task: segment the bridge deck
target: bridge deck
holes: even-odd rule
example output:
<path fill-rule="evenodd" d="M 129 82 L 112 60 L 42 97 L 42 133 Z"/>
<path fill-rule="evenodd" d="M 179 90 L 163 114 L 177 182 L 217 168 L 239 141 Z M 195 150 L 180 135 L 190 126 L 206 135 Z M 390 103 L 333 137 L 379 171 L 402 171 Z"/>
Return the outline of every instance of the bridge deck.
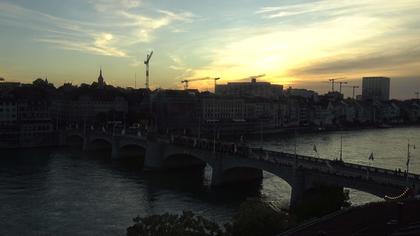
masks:
<path fill-rule="evenodd" d="M 295 168 L 303 168 L 331 175 L 340 176 L 346 178 L 353 178 L 362 179 L 380 184 L 397 186 L 401 187 L 409 185 L 414 185 L 418 186 L 420 183 L 420 175 L 396 171 L 378 167 L 374 167 L 340 161 L 301 155 L 259 148 L 251 147 L 234 143 L 228 143 L 214 142 L 213 140 L 203 139 L 198 140 L 193 137 L 179 137 L 173 138 L 169 142 L 173 144 L 185 146 L 197 149 L 204 149 L 208 151 L 224 154 L 229 154 L 224 156 L 245 158 L 267 162 L 277 165 L 286 165 Z"/>
<path fill-rule="evenodd" d="M 372 167 L 359 164 L 349 163 L 341 161 L 301 155 L 284 152 L 253 147 L 244 144 L 240 144 L 232 142 L 223 142 L 206 139 L 198 139 L 193 137 L 181 136 L 161 136 L 147 137 L 140 135 L 124 134 L 120 134 L 112 136 L 108 133 L 98 132 L 92 132 L 90 135 L 97 137 L 103 136 L 108 139 L 132 140 L 145 143 L 150 137 L 155 141 L 192 149 L 198 149 L 206 152 L 217 153 L 218 159 L 221 155 L 225 158 L 242 158 L 270 163 L 271 165 L 286 166 L 298 169 L 302 169 L 323 174 L 337 177 L 346 178 L 350 181 L 368 182 L 377 184 L 397 187 L 414 186 L 415 189 L 420 188 L 420 175 L 396 171 L 378 167 Z"/>

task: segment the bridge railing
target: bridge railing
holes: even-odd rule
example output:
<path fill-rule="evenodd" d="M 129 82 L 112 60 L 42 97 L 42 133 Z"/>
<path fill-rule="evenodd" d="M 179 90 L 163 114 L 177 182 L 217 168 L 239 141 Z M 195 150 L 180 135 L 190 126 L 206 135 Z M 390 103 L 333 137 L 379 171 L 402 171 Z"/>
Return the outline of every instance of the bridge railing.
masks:
<path fill-rule="evenodd" d="M 267 161 L 274 164 L 279 164 L 283 166 L 287 166 L 291 167 L 300 168 L 302 167 L 302 161 L 307 161 L 311 162 L 312 166 L 306 166 L 305 169 L 311 171 L 325 173 L 329 175 L 342 177 L 348 179 L 349 182 L 355 181 L 359 182 L 362 181 L 368 183 L 374 183 L 380 185 L 397 188 L 401 188 L 401 184 L 391 183 L 387 178 L 377 179 L 372 176 L 368 178 L 366 176 L 366 172 L 355 174 L 346 174 L 346 172 L 337 171 L 337 163 L 339 166 L 342 162 L 337 161 L 333 160 L 323 159 L 312 157 L 282 152 L 260 149 L 255 149 L 261 153 L 264 152 L 264 153 L 273 154 L 275 155 L 265 156 L 254 156 L 255 159 Z M 325 168 L 327 161 L 331 167 L 334 166 L 334 168 Z M 288 158 L 287 162 L 284 162 L 284 158 Z M 318 164 L 315 166 L 312 164 L 314 163 Z"/>
<path fill-rule="evenodd" d="M 348 163 L 341 161 L 337 160 L 333 160 L 320 158 L 293 154 L 275 151 L 267 150 L 266 151 L 271 154 L 275 157 L 280 155 L 287 158 L 294 158 L 298 160 L 303 160 L 320 163 L 332 165 L 336 167 L 343 167 L 360 170 L 361 171 L 368 171 L 371 173 L 378 173 L 388 175 L 397 176 L 402 179 L 406 179 L 408 174 L 408 179 L 420 180 L 420 175 L 414 174 L 412 173 L 400 172 L 396 170 L 391 170 L 383 168 L 377 167 L 371 167 L 353 163 Z"/>
<path fill-rule="evenodd" d="M 302 162 L 312 165 L 317 164 L 317 171 L 330 171 L 329 168 L 325 168 L 326 165 L 339 169 L 346 168 L 352 170 L 358 170 L 361 175 L 369 171 L 373 175 L 382 174 L 384 177 L 389 176 L 397 177 L 401 180 L 420 180 L 420 175 L 410 173 L 400 172 L 378 167 L 370 167 L 353 163 L 348 163 L 341 161 L 301 155 L 278 151 L 270 150 L 262 148 L 252 147 L 242 143 L 228 142 L 223 142 L 207 139 L 184 136 L 158 136 L 157 139 L 162 142 L 170 143 L 183 146 L 221 153 L 225 153 L 233 157 L 239 157 L 267 161 L 274 164 L 278 164 L 290 166 L 298 164 L 302 166 Z M 99 130 L 93 130 L 91 134 L 111 136 L 112 133 Z M 117 136 L 133 136 L 130 134 L 122 135 L 120 134 Z"/>
<path fill-rule="evenodd" d="M 378 167 L 371 167 L 359 164 L 352 163 L 348 163 L 341 161 L 301 155 L 288 153 L 280 151 L 275 151 L 261 148 L 251 147 L 244 144 L 240 144 L 232 142 L 223 142 L 206 139 L 200 139 L 184 136 L 172 137 L 172 142 L 176 144 L 189 146 L 195 148 L 210 150 L 217 152 L 228 153 L 232 156 L 239 156 L 254 159 L 262 160 L 271 162 L 278 165 L 279 163 L 286 164 L 285 159 L 289 159 L 286 162 L 291 163 L 294 161 L 307 161 L 311 164 L 317 163 L 322 167 L 326 165 L 332 166 L 335 168 L 347 168 L 353 170 L 357 170 L 362 174 L 368 172 L 372 175 L 379 174 L 386 176 L 398 177 L 401 181 L 406 180 L 420 180 L 420 175 L 396 171 Z M 274 159 L 280 158 L 281 163 Z"/>

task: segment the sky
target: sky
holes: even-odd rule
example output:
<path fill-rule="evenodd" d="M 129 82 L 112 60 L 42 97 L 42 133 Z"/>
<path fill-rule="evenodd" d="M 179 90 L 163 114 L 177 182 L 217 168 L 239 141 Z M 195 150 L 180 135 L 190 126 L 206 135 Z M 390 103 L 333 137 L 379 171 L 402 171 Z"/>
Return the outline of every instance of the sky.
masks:
<path fill-rule="evenodd" d="M 67 82 L 75 84 L 91 83 L 97 79 L 100 67 L 108 84 L 124 87 L 144 87 L 145 77 L 145 66 L 143 62 L 149 52 L 154 51 L 150 64 L 150 83 L 152 88 L 182 89 L 181 80 L 209 77 L 220 77 L 221 84 L 231 81 L 243 81 L 254 75 L 265 74 L 259 81 L 267 81 L 289 87 L 312 89 L 322 93 L 331 89 L 327 79 L 344 77 L 349 85 L 361 85 L 361 78 L 365 76 L 386 76 L 391 78 L 391 97 L 401 99 L 413 98 L 416 91 L 420 90 L 420 0 L 322 0 L 318 1 L 280 0 L 237 0 L 233 1 L 219 0 L 66 0 L 0 0 L 0 76 L 10 81 L 30 82 L 37 78 L 46 78 L 57 86 Z M 213 90 L 213 80 L 190 82 L 190 88 L 198 88 L 202 90 Z M 351 96 L 351 88 L 344 88 L 345 95 Z"/>

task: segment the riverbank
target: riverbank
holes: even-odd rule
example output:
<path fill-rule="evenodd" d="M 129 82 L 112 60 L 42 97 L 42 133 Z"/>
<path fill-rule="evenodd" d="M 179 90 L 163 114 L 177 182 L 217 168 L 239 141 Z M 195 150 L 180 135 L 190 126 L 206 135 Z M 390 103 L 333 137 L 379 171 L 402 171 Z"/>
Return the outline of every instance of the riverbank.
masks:
<path fill-rule="evenodd" d="M 312 236 L 317 235 L 330 236 L 334 236 L 338 235 L 343 236 L 382 235 L 395 235 L 416 236 L 420 235 L 420 216 L 418 213 L 420 210 L 420 199 L 413 199 L 399 202 L 377 202 L 355 207 L 352 207 L 303 224 L 278 235 L 279 236 Z"/>
<path fill-rule="evenodd" d="M 265 130 L 251 134 L 247 137 L 253 139 L 259 139 L 263 134 L 263 138 L 278 137 L 284 137 L 293 136 L 296 134 L 318 134 L 316 133 L 322 134 L 330 132 L 347 131 L 375 130 L 407 128 L 413 127 L 414 128 L 420 128 L 420 124 L 395 124 L 391 126 L 380 126 L 376 125 L 374 126 L 370 125 L 362 126 L 352 126 L 331 128 L 311 127 L 297 127 L 277 129 Z"/>

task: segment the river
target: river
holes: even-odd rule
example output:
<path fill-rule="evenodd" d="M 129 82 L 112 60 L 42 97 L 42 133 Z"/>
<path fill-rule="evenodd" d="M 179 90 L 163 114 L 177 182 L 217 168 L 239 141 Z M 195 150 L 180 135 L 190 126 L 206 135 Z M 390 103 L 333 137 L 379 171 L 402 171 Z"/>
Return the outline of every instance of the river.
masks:
<path fill-rule="evenodd" d="M 181 172 L 144 172 L 136 165 L 112 161 L 104 154 L 89 154 L 73 149 L 60 149 L 41 149 L 2 151 L 0 161 L 0 235 L 125 235 L 126 228 L 132 224 L 132 218 L 138 215 L 143 216 L 168 212 L 179 213 L 183 210 L 189 210 L 218 222 L 225 222 L 237 211 L 239 204 L 247 198 L 252 197 L 271 202 L 280 206 L 287 206 L 291 190 L 287 183 L 272 174 L 264 172 L 264 178 L 261 184 L 214 189 L 208 187 L 209 173 Z M 261 145 L 268 149 L 294 152 L 295 142 L 298 154 L 314 155 L 313 147 L 315 143 L 320 157 L 333 159 L 339 157 L 341 135 L 343 138 L 343 160 L 354 163 L 369 164 L 368 157 L 372 151 L 374 156 L 373 166 L 405 169 L 408 138 L 412 144 L 418 145 L 419 149 L 412 150 L 412 158 L 410 162 L 410 172 L 420 173 L 420 127 L 399 128 L 302 134 L 288 137 L 265 137 L 263 144 L 255 140 L 254 145 Z M 359 204 L 381 200 L 374 196 L 351 189 L 350 196 L 353 204 Z"/>

